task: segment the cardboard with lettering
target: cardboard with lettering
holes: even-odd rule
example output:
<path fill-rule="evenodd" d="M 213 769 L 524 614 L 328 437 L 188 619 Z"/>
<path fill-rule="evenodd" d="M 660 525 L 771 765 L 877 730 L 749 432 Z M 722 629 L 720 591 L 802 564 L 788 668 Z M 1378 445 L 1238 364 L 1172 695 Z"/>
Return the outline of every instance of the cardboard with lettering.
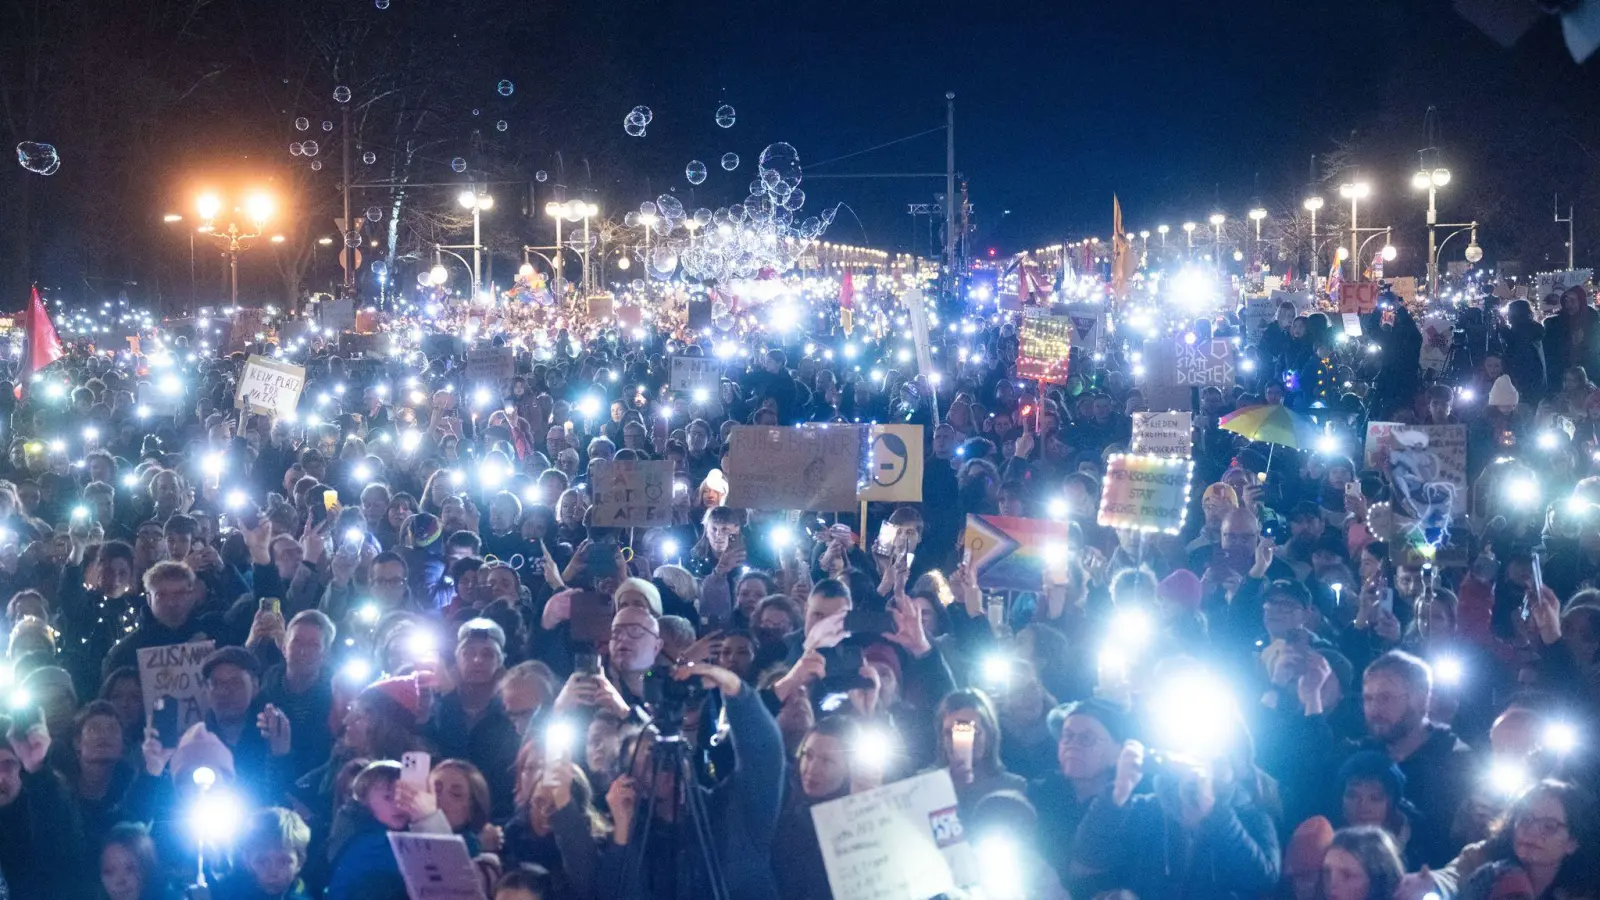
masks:
<path fill-rule="evenodd" d="M 730 435 L 725 474 L 730 486 L 725 502 L 730 507 L 752 509 L 843 511 L 856 509 L 858 492 L 866 477 L 865 467 L 869 448 L 869 427 L 853 425 L 817 425 L 792 427 L 762 426 L 735 426 Z"/>
<path fill-rule="evenodd" d="M 1165 412 L 1133 412 L 1131 449 L 1135 453 L 1182 457 L 1187 458 L 1192 456 L 1193 438 L 1192 413 L 1188 411 L 1169 411 Z"/>
<path fill-rule="evenodd" d="M 229 351 L 244 351 L 249 344 L 264 339 L 267 330 L 265 310 L 260 308 L 241 307 L 236 309 L 230 321 L 227 345 Z"/>
<path fill-rule="evenodd" d="M 482 881 L 461 836 L 403 832 L 388 832 L 391 848 L 401 873 L 409 900 L 483 900 Z"/>
<path fill-rule="evenodd" d="M 1380 286 L 1376 283 L 1368 282 L 1355 283 L 1345 282 L 1340 285 L 1339 302 L 1339 312 L 1367 314 L 1375 311 Z"/>
<path fill-rule="evenodd" d="M 279 416 L 291 415 L 295 412 L 305 383 L 305 371 L 303 367 L 287 364 L 259 356 L 249 356 L 239 380 L 235 404 L 253 411 Z"/>
<path fill-rule="evenodd" d="M 845 797 L 812 806 L 811 813 L 834 900 L 903 900 L 947 895 L 978 880 L 977 861 L 957 815 L 957 801 L 948 770 L 938 769 Z"/>
<path fill-rule="evenodd" d="M 591 487 L 594 493 L 594 502 L 591 508 L 594 525 L 598 527 L 647 527 L 671 525 L 673 489 L 674 463 L 669 460 L 628 460 L 612 461 L 595 459 L 590 463 Z"/>
<path fill-rule="evenodd" d="M 1198 340 L 1193 343 L 1179 337 L 1174 343 L 1175 356 L 1174 383 L 1183 386 L 1215 386 L 1225 391 L 1233 386 L 1235 379 L 1235 370 L 1234 348 L 1231 342 L 1225 339 Z"/>
<path fill-rule="evenodd" d="M 513 348 L 508 346 L 485 346 L 470 349 L 467 354 L 464 373 L 468 381 L 495 384 L 502 382 L 509 382 L 515 375 L 515 361 Z"/>
<path fill-rule="evenodd" d="M 1102 307 L 1079 311 L 1076 306 L 1068 306 L 1066 314 L 1072 325 L 1071 345 L 1088 353 L 1103 352 L 1106 338 L 1107 311 Z"/>
<path fill-rule="evenodd" d="M 175 737 L 202 720 L 209 707 L 202 686 L 201 666 L 206 657 L 215 649 L 215 641 L 206 640 L 179 644 L 145 648 L 138 650 L 138 669 L 147 725 L 160 732 L 164 745 L 175 745 Z"/>
<path fill-rule="evenodd" d="M 1063 521 L 968 514 L 961 544 L 968 551 L 981 587 L 1010 590 L 1040 590 L 1047 561 L 1065 555 L 1070 523 Z"/>
<path fill-rule="evenodd" d="M 861 489 L 858 499 L 864 502 L 921 502 L 924 461 L 923 425 L 893 424 L 889 425 L 872 425 L 868 483 Z"/>
<path fill-rule="evenodd" d="M 1245 299 L 1241 312 L 1241 318 L 1249 341 L 1258 341 L 1267 326 L 1275 320 L 1277 304 L 1273 298 L 1266 296 L 1252 296 Z"/>
<path fill-rule="evenodd" d="M 1425 518 L 1428 506 L 1442 506 L 1441 497 L 1447 497 L 1452 515 L 1466 514 L 1468 498 L 1467 469 L 1467 430 L 1465 424 L 1413 425 L 1391 422 L 1369 422 L 1367 430 L 1364 451 L 1364 467 L 1385 472 L 1394 488 L 1397 509 L 1413 518 Z"/>
<path fill-rule="evenodd" d="M 1192 460 L 1146 455 L 1114 454 L 1108 458 L 1097 521 L 1100 526 L 1170 534 L 1181 532 L 1187 513 L 1193 466 Z"/>
<path fill-rule="evenodd" d="M 1412 304 L 1416 302 L 1417 288 L 1417 279 L 1413 276 L 1398 276 L 1388 280 L 1393 293 L 1405 303 Z"/>
<path fill-rule="evenodd" d="M 1444 315 L 1429 315 L 1418 324 L 1423 338 L 1419 356 L 1420 369 L 1437 372 L 1442 372 L 1448 363 L 1453 334 L 1453 321 Z"/>
<path fill-rule="evenodd" d="M 714 357 L 698 357 L 676 356 L 671 358 L 669 388 L 675 392 L 692 392 L 698 389 L 705 389 L 711 392 L 719 391 L 721 378 L 722 362 Z"/>
<path fill-rule="evenodd" d="M 1018 330 L 1017 377 L 1048 383 L 1063 383 L 1067 379 L 1073 326 L 1070 316 L 1056 316 L 1030 311 L 1022 316 Z"/>

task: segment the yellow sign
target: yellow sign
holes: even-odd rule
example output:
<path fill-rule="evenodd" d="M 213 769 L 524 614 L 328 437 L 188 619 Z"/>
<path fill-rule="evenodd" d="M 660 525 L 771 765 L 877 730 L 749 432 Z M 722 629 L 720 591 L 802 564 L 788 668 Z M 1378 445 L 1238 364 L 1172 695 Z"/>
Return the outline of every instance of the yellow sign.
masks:
<path fill-rule="evenodd" d="M 923 425 L 893 424 L 872 426 L 872 439 L 868 483 L 857 495 L 862 502 L 921 502 L 924 460 Z"/>

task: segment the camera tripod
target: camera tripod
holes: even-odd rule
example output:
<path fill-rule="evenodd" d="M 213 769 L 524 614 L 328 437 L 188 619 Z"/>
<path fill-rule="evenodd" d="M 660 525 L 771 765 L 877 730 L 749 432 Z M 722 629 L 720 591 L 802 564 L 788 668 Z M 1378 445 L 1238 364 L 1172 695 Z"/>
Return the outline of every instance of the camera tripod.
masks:
<path fill-rule="evenodd" d="M 657 797 L 654 785 L 662 774 L 673 773 L 675 791 L 681 799 L 680 816 L 673 821 L 689 820 L 691 839 L 696 842 L 701 864 L 707 875 L 710 900 L 727 900 L 730 896 L 722 875 L 713 840 L 713 834 L 704 798 L 695 774 L 691 747 L 681 734 L 681 718 L 676 725 L 670 721 L 661 722 L 659 726 L 653 720 L 651 728 L 660 728 L 653 739 L 646 737 L 651 729 L 642 734 L 638 747 L 651 740 L 651 769 L 648 783 L 637 788 L 648 792 L 645 802 L 636 806 L 635 821 L 642 820 L 637 837 L 630 843 L 617 896 L 625 896 L 632 885 L 637 883 L 643 871 L 656 810 Z"/>

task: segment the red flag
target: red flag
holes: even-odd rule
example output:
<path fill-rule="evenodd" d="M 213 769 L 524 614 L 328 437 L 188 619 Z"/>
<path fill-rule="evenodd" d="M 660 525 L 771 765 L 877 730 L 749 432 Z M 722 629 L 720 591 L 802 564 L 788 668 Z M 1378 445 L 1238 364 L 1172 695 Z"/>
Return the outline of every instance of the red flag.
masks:
<path fill-rule="evenodd" d="M 27 343 L 27 353 L 19 379 L 25 382 L 30 374 L 37 372 L 64 356 L 64 350 L 36 287 L 32 289 L 30 302 L 24 318 L 24 327 Z"/>
<path fill-rule="evenodd" d="M 846 271 L 843 276 L 839 296 L 839 306 L 843 309 L 853 309 L 853 299 L 854 295 L 853 278 L 853 272 Z"/>

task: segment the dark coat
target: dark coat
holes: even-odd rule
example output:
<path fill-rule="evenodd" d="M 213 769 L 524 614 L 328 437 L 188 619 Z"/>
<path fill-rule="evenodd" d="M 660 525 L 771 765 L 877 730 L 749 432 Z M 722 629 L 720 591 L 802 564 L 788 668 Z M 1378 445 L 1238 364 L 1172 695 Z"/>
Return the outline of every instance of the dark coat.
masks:
<path fill-rule="evenodd" d="M 441 758 L 465 759 L 479 768 L 488 784 L 493 804 L 491 815 L 497 819 L 509 816 L 513 813 L 516 755 L 521 740 L 515 726 L 507 715 L 499 697 L 494 697 L 485 712 L 477 722 L 469 727 L 467 714 L 456 692 L 439 697 L 434 706 L 428 736 L 437 747 Z"/>
<path fill-rule="evenodd" d="M 11 900 L 48 900 L 59 897 L 87 896 L 98 887 L 98 880 L 90 878 L 87 849 L 75 806 L 64 780 L 52 769 L 45 765 L 38 773 L 21 773 L 22 789 L 14 801 L 0 810 L 0 869 L 9 888 Z"/>
<path fill-rule="evenodd" d="M 1220 788 L 1214 810 L 1193 834 L 1185 832 L 1154 795 L 1135 796 L 1120 808 L 1112 803 L 1108 792 L 1092 802 L 1077 831 L 1075 863 L 1080 872 L 1099 872 L 1114 875 L 1118 885 L 1129 888 L 1142 900 L 1241 900 L 1260 896 L 1274 889 L 1280 874 L 1278 838 L 1270 815 L 1237 793 L 1232 803 Z"/>

